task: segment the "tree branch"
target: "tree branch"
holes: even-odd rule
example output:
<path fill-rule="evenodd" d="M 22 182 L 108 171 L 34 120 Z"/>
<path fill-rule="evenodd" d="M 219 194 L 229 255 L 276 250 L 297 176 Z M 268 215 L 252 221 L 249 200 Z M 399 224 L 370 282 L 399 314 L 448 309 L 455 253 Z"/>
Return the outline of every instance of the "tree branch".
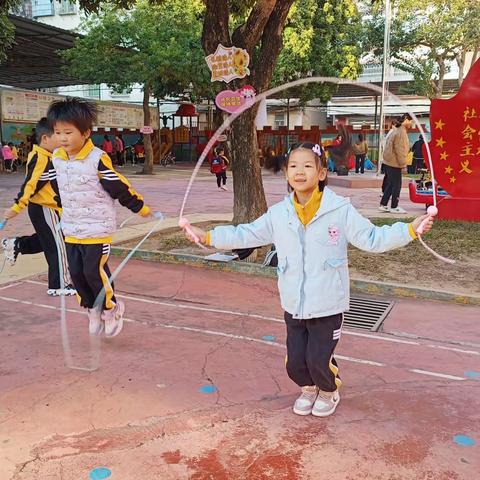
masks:
<path fill-rule="evenodd" d="M 247 20 L 247 22 L 239 26 L 234 32 L 232 36 L 233 44 L 238 47 L 245 48 L 250 53 L 259 40 L 272 12 L 278 0 L 258 0 L 255 4 Z"/>
<path fill-rule="evenodd" d="M 294 0 L 277 0 L 274 8 L 263 31 L 260 51 L 255 63 L 255 67 L 252 77 L 254 87 L 260 92 L 264 91 L 268 88 L 272 78 L 277 59 L 283 45 L 283 32 L 287 16 Z"/>
<path fill-rule="evenodd" d="M 229 12 L 227 0 L 206 0 L 206 7 L 205 18 L 203 23 L 202 40 L 202 45 L 204 50 L 207 55 L 213 54 L 220 43 L 227 47 L 232 45 L 229 32 Z"/>

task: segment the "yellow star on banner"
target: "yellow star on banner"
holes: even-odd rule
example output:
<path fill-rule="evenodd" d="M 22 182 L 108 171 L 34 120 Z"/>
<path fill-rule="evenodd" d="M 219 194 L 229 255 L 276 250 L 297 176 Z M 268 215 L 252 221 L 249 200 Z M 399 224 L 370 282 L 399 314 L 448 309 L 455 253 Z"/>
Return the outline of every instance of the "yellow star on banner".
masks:
<path fill-rule="evenodd" d="M 444 147 L 442 146 L 444 146 L 446 142 L 443 138 L 444 137 L 440 137 L 440 138 L 436 140 L 436 146 L 442 148 Z"/>
<path fill-rule="evenodd" d="M 445 168 L 445 174 L 449 175 L 453 170 L 451 166 L 449 164 L 448 167 Z"/>
<path fill-rule="evenodd" d="M 445 121 L 444 123 L 440 118 L 440 120 L 435 122 L 435 129 L 443 130 L 443 126 L 445 125 Z"/>
<path fill-rule="evenodd" d="M 447 160 L 447 158 L 449 155 L 446 151 L 444 152 L 442 152 L 440 156 L 440 160 Z"/>
<path fill-rule="evenodd" d="M 450 183 L 455 183 L 456 181 L 456 180 L 455 176 L 451 176 L 453 177 L 450 177 Z"/>

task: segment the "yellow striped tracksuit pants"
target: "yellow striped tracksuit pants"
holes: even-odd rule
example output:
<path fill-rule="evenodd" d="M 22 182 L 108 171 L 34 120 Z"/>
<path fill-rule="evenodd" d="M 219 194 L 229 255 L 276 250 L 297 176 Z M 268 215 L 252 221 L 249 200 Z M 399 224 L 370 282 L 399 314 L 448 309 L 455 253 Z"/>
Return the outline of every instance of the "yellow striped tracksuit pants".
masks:
<path fill-rule="evenodd" d="M 338 375 L 338 366 L 333 354 L 341 334 L 343 319 L 342 313 L 324 317 L 300 320 L 294 319 L 290 313 L 285 312 L 284 316 L 287 329 L 287 357 L 286 366 L 289 377 L 300 387 L 316 385 L 320 390 L 331 393 L 341 386 L 341 381 Z"/>
<path fill-rule="evenodd" d="M 115 307 L 116 302 L 114 294 L 114 288 L 113 283 L 110 283 L 110 271 L 107 263 L 110 252 L 110 244 L 79 244 L 66 242 L 67 255 L 71 278 L 76 289 L 79 302 L 82 307 L 89 308 L 98 307 L 104 310 L 109 310 Z"/>

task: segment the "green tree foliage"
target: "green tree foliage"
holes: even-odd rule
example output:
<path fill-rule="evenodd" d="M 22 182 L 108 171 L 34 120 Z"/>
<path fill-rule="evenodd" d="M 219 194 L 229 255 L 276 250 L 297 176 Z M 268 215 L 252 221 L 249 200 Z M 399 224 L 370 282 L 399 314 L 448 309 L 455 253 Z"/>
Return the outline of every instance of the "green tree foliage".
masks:
<path fill-rule="evenodd" d="M 250 55 L 250 78 L 232 81 L 227 88 L 237 89 L 249 82 L 260 93 L 272 86 L 295 78 L 316 75 L 355 77 L 358 71 L 357 49 L 354 30 L 358 25 L 358 17 L 354 0 L 204 0 L 205 10 L 201 13 L 203 24 L 201 42 L 205 55 L 212 54 L 220 43 L 226 46 L 234 45 L 246 49 Z M 252 108 L 237 119 L 232 126 L 230 134 L 234 192 L 234 223 L 250 221 L 265 211 L 266 207 L 257 148 L 255 122 L 256 108 Z M 294 92 L 305 101 L 318 96 L 325 100 L 331 95 L 332 89 L 330 85 L 319 85 Z M 100 0 L 80 0 L 81 5 L 91 11 L 96 11 L 106 5 Z M 126 8 L 133 5 L 135 0 L 115 0 L 108 4 Z M 182 77 L 197 85 L 196 77 L 202 68 L 196 67 L 192 74 L 184 73 Z M 177 61 L 190 61 L 186 58 L 179 59 L 172 54 L 169 67 L 172 72 L 177 69 Z M 225 84 L 217 83 L 210 88 L 210 94 L 226 88 Z M 164 5 L 164 0 L 152 0 L 152 4 Z M 144 59 L 141 66 L 149 66 L 149 59 Z M 181 8 L 187 7 L 188 2 L 178 2 Z"/>
<path fill-rule="evenodd" d="M 206 95 L 210 90 L 209 72 L 203 58 L 203 51 L 201 47 L 201 18 L 203 7 L 200 1 L 194 0 L 185 3 L 174 0 L 165 0 L 159 5 L 151 5 L 141 0 L 133 10 L 113 10 L 107 7 L 87 19 L 81 29 L 87 32 L 85 36 L 76 41 L 75 47 L 62 53 L 67 62 L 68 73 L 83 80 L 95 83 L 106 83 L 112 88 L 119 91 L 131 88 L 136 82 L 144 86 L 144 115 L 149 116 L 148 101 L 151 94 L 159 98 L 188 94 Z M 153 159 L 150 154 L 145 164 L 145 173 L 152 173 Z M 145 118 L 145 124 L 149 125 L 149 119 Z M 146 141 L 146 152 L 148 156 L 148 146 Z"/>
<path fill-rule="evenodd" d="M 425 0 L 421 2 L 417 0 L 397 0 L 394 4 L 395 17 L 392 23 L 391 46 L 392 65 L 413 74 L 415 81 L 412 91 L 418 94 L 436 97 L 443 95 L 444 79 L 449 70 L 451 62 L 457 62 L 459 69 L 459 84 L 463 81 L 464 69 L 469 66 L 467 62 L 469 52 L 473 53 L 472 62 L 477 58 L 480 45 L 480 2 L 468 0 Z M 364 33 L 365 49 L 370 49 L 380 57 L 383 45 L 384 11 L 376 4 L 370 12 L 372 16 L 365 24 Z"/>
<path fill-rule="evenodd" d="M 290 12 L 284 34 L 284 46 L 280 55 L 273 79 L 274 84 L 280 84 L 308 76 L 321 76 L 340 77 L 354 79 L 359 75 L 361 68 L 359 62 L 360 49 L 359 38 L 361 31 L 360 16 L 354 0 L 300 0 L 294 4 Z M 292 96 L 300 97 L 302 103 L 315 98 L 328 101 L 337 87 L 332 84 L 311 84 L 307 86 L 288 93 Z"/>
<path fill-rule="evenodd" d="M 8 19 L 7 15 L 10 10 L 15 8 L 19 5 L 16 0 L 3 0 L 0 4 L 0 63 L 3 63 L 7 59 L 8 49 L 12 46 L 14 39 L 14 27 Z"/>

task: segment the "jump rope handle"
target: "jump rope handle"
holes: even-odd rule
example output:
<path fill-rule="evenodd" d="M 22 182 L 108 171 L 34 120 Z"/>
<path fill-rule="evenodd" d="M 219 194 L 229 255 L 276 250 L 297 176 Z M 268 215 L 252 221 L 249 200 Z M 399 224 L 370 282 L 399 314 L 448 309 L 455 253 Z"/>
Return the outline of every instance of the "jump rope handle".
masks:
<path fill-rule="evenodd" d="M 431 218 L 435 217 L 438 213 L 438 208 L 432 205 L 428 207 L 427 211 L 428 217 L 423 220 L 417 229 L 416 233 L 420 236 L 422 236 L 424 232 L 426 224 L 429 222 L 430 218 Z"/>
<path fill-rule="evenodd" d="M 197 245 L 206 250 L 208 249 L 201 243 L 201 242 L 199 237 L 195 234 L 191 228 L 189 221 L 184 217 L 181 217 L 178 223 L 181 228 L 184 229 L 187 234 Z"/>
<path fill-rule="evenodd" d="M 7 223 L 7 219 L 2 220 L 4 221 L 0 221 L 0 230 L 1 230 L 5 227 Z"/>

